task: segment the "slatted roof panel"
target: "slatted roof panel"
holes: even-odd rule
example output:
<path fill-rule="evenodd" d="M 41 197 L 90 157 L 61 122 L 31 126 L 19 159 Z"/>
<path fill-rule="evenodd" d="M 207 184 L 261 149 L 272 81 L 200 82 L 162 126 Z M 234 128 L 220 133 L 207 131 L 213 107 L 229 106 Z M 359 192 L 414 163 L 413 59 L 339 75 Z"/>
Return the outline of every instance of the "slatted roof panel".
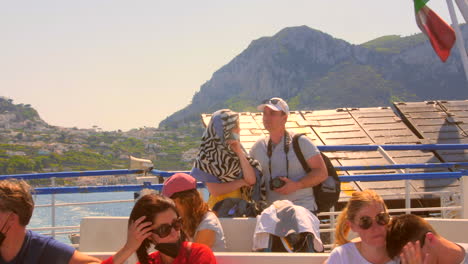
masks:
<path fill-rule="evenodd" d="M 465 123 L 468 119 L 468 101 L 429 101 L 426 102 L 395 103 L 395 107 L 410 128 L 411 128 L 423 137 L 423 143 L 442 144 L 455 144 L 462 143 L 467 144 L 468 140 Z M 439 150 L 434 152 L 444 161 L 449 162 L 464 162 L 468 161 L 468 150 Z"/>
<path fill-rule="evenodd" d="M 385 144 L 420 144 L 421 140 L 407 127 L 399 117 L 398 118 L 390 107 L 379 107 L 375 108 L 352 108 L 348 109 L 349 113 L 371 138 L 374 144 L 384 145 Z"/>
<path fill-rule="evenodd" d="M 350 109 L 348 110 L 350 114 L 363 129 L 373 142 L 380 145 L 389 144 L 422 144 L 422 139 L 418 138 L 393 111 L 390 107 L 379 107 L 377 108 L 370 108 Z M 409 163 L 440 163 L 440 161 L 432 152 L 413 150 L 409 150 L 405 151 L 386 151 L 397 164 Z M 422 169 L 412 169 L 411 172 L 422 172 Z"/>
<path fill-rule="evenodd" d="M 338 109 L 334 110 L 302 111 L 302 113 L 305 119 L 323 142 L 326 145 L 365 145 L 372 144 L 372 142 L 345 109 Z"/>
<path fill-rule="evenodd" d="M 424 140 L 420 138 L 405 124 L 401 118 L 396 115 L 390 107 L 371 108 L 350 109 L 350 113 L 376 144 L 421 144 Z M 404 151 L 385 151 L 396 164 L 422 163 L 441 163 L 440 159 L 431 151 L 408 150 Z M 418 191 L 430 191 L 435 189 L 440 190 L 453 190 L 452 180 L 438 179 L 432 180 L 412 180 L 411 184 L 414 189 Z M 439 171 L 447 171 L 447 169 L 411 169 L 407 171 L 414 173 L 430 172 Z M 402 181 L 400 188 L 403 189 L 404 185 Z M 397 172 L 403 172 L 402 170 Z"/>
<path fill-rule="evenodd" d="M 312 128 L 326 145 L 368 145 L 375 144 L 366 132 L 353 117 L 347 108 L 340 108 L 342 109 L 330 110 L 302 111 L 303 115 Z M 387 165 L 389 164 L 380 153 L 373 151 L 338 151 L 336 152 L 326 152 L 327 156 L 331 157 L 337 161 L 341 166 L 368 165 Z M 387 182 L 353 182 L 352 184 L 355 190 L 372 189 L 377 190 L 379 194 L 388 195 L 393 195 L 395 189 L 404 188 L 404 181 L 389 181 Z M 395 173 L 395 170 L 361 170 L 359 171 L 347 171 L 347 174 L 352 175 L 387 173 Z"/>
<path fill-rule="evenodd" d="M 438 101 L 438 106 L 444 111 L 447 116 L 445 120 L 446 123 L 450 124 L 450 127 L 453 131 L 456 127 L 457 129 L 456 133 L 452 134 L 454 136 L 445 140 L 452 144 L 461 143 L 468 144 L 468 101 L 464 100 L 465 101 Z M 464 162 L 468 161 L 468 150 L 440 150 L 438 152 L 444 160 L 452 162 Z M 466 166 L 464 169 L 468 169 Z"/>
<path fill-rule="evenodd" d="M 461 101 L 438 101 L 439 106 L 446 112 L 447 116 L 447 121 L 454 124 L 458 126 L 461 135 L 466 138 L 468 135 L 468 100 Z"/>

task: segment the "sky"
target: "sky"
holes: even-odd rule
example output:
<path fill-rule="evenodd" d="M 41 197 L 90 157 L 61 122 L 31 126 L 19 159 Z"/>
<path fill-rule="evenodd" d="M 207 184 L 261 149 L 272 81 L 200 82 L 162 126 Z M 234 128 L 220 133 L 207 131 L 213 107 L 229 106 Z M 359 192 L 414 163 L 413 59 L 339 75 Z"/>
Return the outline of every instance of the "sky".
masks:
<path fill-rule="evenodd" d="M 188 105 L 200 86 L 211 78 L 213 73 L 247 48 L 252 41 L 265 36 L 272 36 L 284 28 L 305 25 L 354 44 L 360 44 L 384 35 L 397 35 L 406 36 L 420 32 L 415 22 L 412 0 L 377 1 L 373 0 L 203 0 L 170 1 L 148 0 L 135 1 L 109 0 L 44 0 L 16 1 L 0 0 L 0 95 L 13 99 L 14 103 L 31 104 L 45 121 L 52 125 L 68 127 L 89 128 L 96 126 L 104 130 L 126 130 L 143 127 L 156 127 L 166 117 Z M 444 19 L 451 24 L 446 0 L 431 0 L 427 4 Z"/>

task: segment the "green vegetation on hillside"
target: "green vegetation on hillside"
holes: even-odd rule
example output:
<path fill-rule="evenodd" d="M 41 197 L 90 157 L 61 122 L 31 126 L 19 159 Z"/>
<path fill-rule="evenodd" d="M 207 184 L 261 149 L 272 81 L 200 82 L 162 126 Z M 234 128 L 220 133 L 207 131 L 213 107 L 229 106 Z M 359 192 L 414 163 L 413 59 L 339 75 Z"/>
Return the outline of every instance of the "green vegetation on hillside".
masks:
<path fill-rule="evenodd" d="M 423 34 L 420 33 L 405 37 L 401 37 L 397 35 L 391 35 L 380 37 L 362 44 L 361 46 L 374 50 L 381 53 L 391 53 L 396 54 L 420 44 L 428 40 Z"/>
<path fill-rule="evenodd" d="M 227 106 L 224 108 L 227 108 L 237 112 L 253 112 L 257 111 L 255 106 L 256 104 L 257 103 L 251 100 L 243 99 L 237 96 L 236 95 L 223 103 Z"/>
<path fill-rule="evenodd" d="M 15 113 L 17 121 L 32 120 L 36 118 L 39 119 L 39 115 L 38 115 L 37 111 L 28 104 L 14 104 L 12 99 L 7 98 L 3 97 L 0 97 L 0 114 Z"/>
<path fill-rule="evenodd" d="M 0 124 L 0 174 L 13 174 L 47 172 L 121 169 L 128 168 L 130 155 L 141 158 L 151 159 L 159 170 L 187 170 L 191 168 L 193 156 L 183 154 L 188 151 L 193 154 L 198 147 L 203 129 L 199 122 L 182 125 L 176 129 L 168 130 L 152 128 L 146 128 L 134 129 L 128 132 L 116 131 L 98 131 L 91 129 L 63 128 L 48 126 L 39 119 L 36 111 L 28 105 L 19 104 L 15 105 L 11 99 L 0 97 L 0 115 L 16 116 L 21 118 L 3 118 L 4 122 Z M 25 117 L 32 117 L 32 121 L 23 122 Z M 34 126 L 37 122 L 42 122 L 40 127 Z"/>
<path fill-rule="evenodd" d="M 349 102 L 353 102 L 352 107 L 364 107 L 369 105 L 380 106 L 386 106 L 390 105 L 389 98 L 398 98 L 403 100 L 412 99 L 408 92 L 396 83 L 387 80 L 375 69 L 369 65 L 362 65 L 351 62 L 345 62 L 333 68 L 332 68 L 326 76 L 318 80 L 312 80 L 307 83 L 305 89 L 293 100 L 300 100 L 299 109 L 305 109 L 309 106 L 313 106 L 313 109 L 324 109 L 337 108 L 350 105 Z M 365 100 L 362 100 L 365 94 Z"/>

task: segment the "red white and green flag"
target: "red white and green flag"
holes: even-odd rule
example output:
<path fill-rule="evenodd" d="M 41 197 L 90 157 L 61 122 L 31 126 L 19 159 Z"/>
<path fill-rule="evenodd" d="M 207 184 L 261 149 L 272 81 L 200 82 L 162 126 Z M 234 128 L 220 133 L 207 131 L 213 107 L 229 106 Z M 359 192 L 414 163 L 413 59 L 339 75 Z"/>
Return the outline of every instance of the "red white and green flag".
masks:
<path fill-rule="evenodd" d="M 456 39 L 455 33 L 452 27 L 448 24 L 425 4 L 430 0 L 414 0 L 414 3 L 416 19 L 417 24 L 421 30 L 429 39 L 434 50 L 442 61 L 445 62 L 449 56 Z"/>

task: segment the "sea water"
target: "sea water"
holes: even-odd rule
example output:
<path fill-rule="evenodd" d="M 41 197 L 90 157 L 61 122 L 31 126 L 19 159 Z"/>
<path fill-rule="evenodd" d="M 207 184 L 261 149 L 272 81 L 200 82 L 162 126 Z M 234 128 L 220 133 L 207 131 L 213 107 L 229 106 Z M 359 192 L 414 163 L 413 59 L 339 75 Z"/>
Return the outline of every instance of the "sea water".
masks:
<path fill-rule="evenodd" d="M 82 218 L 90 216 L 129 216 L 134 204 L 134 192 L 106 192 L 104 193 L 88 193 L 58 194 L 55 195 L 55 204 L 70 203 L 93 202 L 100 201 L 123 200 L 132 200 L 129 202 L 84 205 L 58 206 L 55 207 L 55 226 L 79 226 Z M 30 222 L 28 228 L 48 227 L 52 227 L 52 218 L 51 207 L 37 207 L 37 205 L 42 205 L 51 204 L 52 200 L 52 195 L 33 195 L 36 205 Z M 55 238 L 60 241 L 71 245 L 69 234 L 56 234 Z M 206 201 L 208 197 L 208 192 L 204 189 L 200 189 L 203 197 Z M 51 231 L 37 231 L 37 232 L 50 235 Z M 56 230 L 56 232 L 69 231 L 71 230 Z M 73 230 L 78 234 L 80 230 Z"/>
<path fill-rule="evenodd" d="M 135 202 L 131 202 L 84 205 L 62 206 L 55 207 L 55 226 L 79 226 L 82 218 L 89 216 L 129 216 Z M 55 194 L 55 204 L 68 203 L 73 203 L 116 200 L 134 200 L 134 192 L 107 192 L 105 193 L 87 193 L 65 194 Z M 47 227 L 52 227 L 51 207 L 36 207 L 35 209 L 28 228 Z M 51 204 L 52 199 L 52 195 L 36 195 L 34 198 L 36 206 L 38 205 Z M 70 244 L 70 241 L 67 234 L 59 234 L 55 236 L 57 240 Z M 50 231 L 37 231 L 40 233 L 50 233 Z M 56 232 L 68 231 L 70 230 L 56 230 Z M 76 230 L 78 234 L 80 232 Z"/>

